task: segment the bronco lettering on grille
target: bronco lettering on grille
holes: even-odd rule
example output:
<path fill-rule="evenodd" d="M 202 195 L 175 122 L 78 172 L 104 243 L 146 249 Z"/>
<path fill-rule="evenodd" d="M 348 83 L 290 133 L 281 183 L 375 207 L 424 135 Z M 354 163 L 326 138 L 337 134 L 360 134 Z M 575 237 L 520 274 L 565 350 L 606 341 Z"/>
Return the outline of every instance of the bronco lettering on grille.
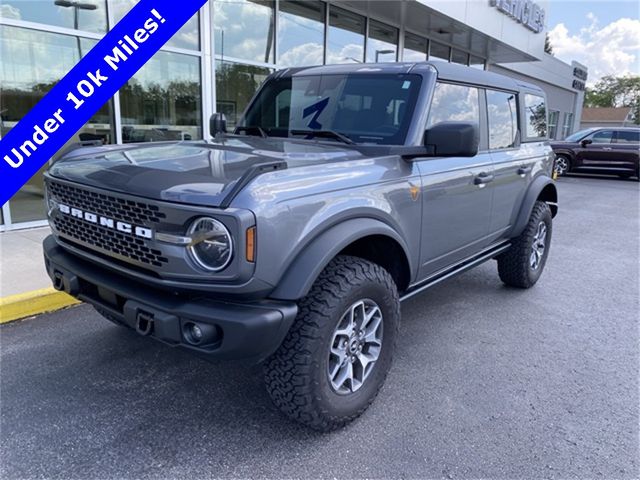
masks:
<path fill-rule="evenodd" d="M 107 217 L 101 216 L 94 213 L 84 211 L 75 207 L 71 207 L 65 204 L 58 203 L 57 208 L 61 213 L 82 220 L 124 233 L 147 239 L 153 239 L 153 231 L 148 228 L 134 225 Z"/>

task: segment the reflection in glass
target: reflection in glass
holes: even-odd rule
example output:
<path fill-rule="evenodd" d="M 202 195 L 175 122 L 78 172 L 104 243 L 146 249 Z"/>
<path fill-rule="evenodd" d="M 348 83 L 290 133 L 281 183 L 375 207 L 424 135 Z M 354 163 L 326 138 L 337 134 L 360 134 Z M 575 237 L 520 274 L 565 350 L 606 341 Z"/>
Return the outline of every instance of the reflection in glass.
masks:
<path fill-rule="evenodd" d="M 259 62 L 274 63 L 274 2 L 270 0 L 217 0 L 213 2 L 214 10 L 215 53 L 223 57 L 231 57 Z"/>
<path fill-rule="evenodd" d="M 0 84 L 1 88 L 0 105 L 0 135 L 5 136 L 45 95 L 97 42 L 92 40 L 80 39 L 76 37 L 49 33 L 8 26 L 0 26 Z M 22 222 L 44 219 L 43 193 L 43 168 L 33 176 L 10 201 L 12 213 L 12 222 Z M 61 150 L 74 143 L 87 140 L 99 140 L 105 143 L 115 143 L 112 127 L 112 102 L 109 101 L 73 136 Z M 53 159 L 59 158 L 60 154 L 56 154 Z"/>
<path fill-rule="evenodd" d="M 428 50 L 428 39 L 410 33 L 406 33 L 403 54 L 403 61 L 408 62 L 419 62 L 427 60 Z"/>
<path fill-rule="evenodd" d="M 447 121 L 460 121 L 475 122 L 479 124 L 479 102 L 478 91 L 476 88 L 459 85 L 437 83 L 434 93 L 429 116 L 428 126 Z"/>
<path fill-rule="evenodd" d="M 237 123 L 242 113 L 258 88 L 271 72 L 271 69 L 260 67 L 227 62 L 216 62 L 216 94 L 217 98 L 216 111 L 225 115 L 227 119 L 227 126 L 232 129 Z"/>
<path fill-rule="evenodd" d="M 398 37 L 398 30 L 394 28 L 374 20 L 370 20 L 369 29 L 369 38 L 367 44 L 367 62 L 395 62 L 397 49 Z"/>
<path fill-rule="evenodd" d="M 51 0 L 41 1 L 17 0 L 1 0 L 0 5 L 0 17 L 16 20 L 22 20 L 67 28 L 73 28 L 85 31 L 104 33 L 107 29 L 107 13 L 105 0 L 60 1 Z"/>
<path fill-rule="evenodd" d="M 559 118 L 559 113 L 561 112 L 552 110 L 549 113 L 549 138 L 551 139 L 555 139 L 557 135 L 557 129 Z"/>
<path fill-rule="evenodd" d="M 120 99 L 123 143 L 139 142 L 202 139 L 202 111 L 200 65 L 200 59 L 193 56 L 160 51 L 120 90 Z"/>
<path fill-rule="evenodd" d="M 524 103 L 525 101 L 525 110 L 526 128 L 525 132 L 527 138 L 546 137 L 547 123 L 546 108 L 544 98 L 536 95 L 529 94 L 525 94 Z"/>
<path fill-rule="evenodd" d="M 200 50 L 199 18 L 199 13 L 196 13 L 165 45 L 180 48 L 196 50 Z M 139 0 L 109 0 L 109 8 L 113 10 L 116 23 L 123 18 Z"/>
<path fill-rule="evenodd" d="M 429 60 L 442 60 L 449 61 L 450 47 L 433 41 L 431 41 L 430 49 L 429 54 Z"/>
<path fill-rule="evenodd" d="M 451 62 L 459 64 L 466 65 L 468 64 L 468 54 L 465 52 L 459 50 L 453 49 L 452 51 L 451 58 Z"/>
<path fill-rule="evenodd" d="M 364 46 L 365 18 L 331 5 L 329 13 L 330 17 L 328 30 L 327 47 L 327 64 L 348 63 L 361 63 L 364 59 Z"/>
<path fill-rule="evenodd" d="M 487 90 L 487 105 L 489 136 L 489 149 L 500 149 L 513 147 L 516 136 L 517 126 L 517 121 L 516 114 L 517 110 L 515 94 L 490 90 Z"/>
<path fill-rule="evenodd" d="M 285 67 L 319 65 L 323 64 L 324 22 L 324 9 L 325 4 L 319 1 L 296 1 L 291 0 L 280 2 L 280 13 L 278 27 L 278 50 L 279 56 L 278 65 Z"/>

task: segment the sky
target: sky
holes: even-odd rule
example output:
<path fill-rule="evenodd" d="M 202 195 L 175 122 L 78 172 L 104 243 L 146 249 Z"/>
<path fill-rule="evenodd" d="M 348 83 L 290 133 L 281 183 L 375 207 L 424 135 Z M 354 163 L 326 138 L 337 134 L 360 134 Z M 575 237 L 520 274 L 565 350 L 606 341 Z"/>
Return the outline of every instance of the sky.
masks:
<path fill-rule="evenodd" d="M 587 66 L 589 71 L 588 85 L 593 85 L 604 75 L 640 75 L 640 0 L 549 0 L 547 12 L 547 24 L 550 40 L 555 56 L 566 62 L 577 61 Z"/>

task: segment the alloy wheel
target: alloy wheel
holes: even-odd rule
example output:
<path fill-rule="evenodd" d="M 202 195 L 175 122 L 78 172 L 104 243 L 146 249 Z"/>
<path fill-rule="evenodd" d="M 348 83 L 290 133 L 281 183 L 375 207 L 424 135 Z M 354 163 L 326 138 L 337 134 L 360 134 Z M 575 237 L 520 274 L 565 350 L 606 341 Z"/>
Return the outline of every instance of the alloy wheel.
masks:
<path fill-rule="evenodd" d="M 537 270 L 541 263 L 545 253 L 546 245 L 547 227 L 545 222 L 541 221 L 538 225 L 533 239 L 530 257 L 530 266 L 533 270 Z"/>

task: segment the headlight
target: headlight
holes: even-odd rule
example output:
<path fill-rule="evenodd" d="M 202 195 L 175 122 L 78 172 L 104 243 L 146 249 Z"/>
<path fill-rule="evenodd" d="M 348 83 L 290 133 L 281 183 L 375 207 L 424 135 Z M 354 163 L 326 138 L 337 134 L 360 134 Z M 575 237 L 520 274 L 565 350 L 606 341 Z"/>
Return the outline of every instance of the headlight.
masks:
<path fill-rule="evenodd" d="M 188 250 L 194 261 L 202 268 L 208 271 L 216 272 L 221 270 L 227 266 L 231 260 L 233 252 L 233 245 L 231 236 L 228 230 L 220 221 L 207 217 L 202 217 L 195 220 L 190 227 L 188 233 L 192 240 L 188 247 Z"/>

